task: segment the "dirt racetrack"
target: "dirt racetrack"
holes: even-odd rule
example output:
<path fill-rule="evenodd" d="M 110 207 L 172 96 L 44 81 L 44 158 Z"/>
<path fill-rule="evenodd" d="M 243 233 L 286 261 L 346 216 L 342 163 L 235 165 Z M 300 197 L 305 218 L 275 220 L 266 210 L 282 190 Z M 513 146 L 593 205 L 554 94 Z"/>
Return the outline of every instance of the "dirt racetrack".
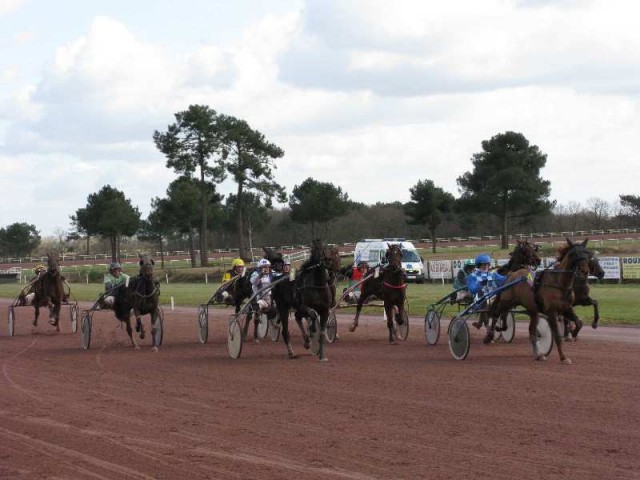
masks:
<path fill-rule="evenodd" d="M 211 321 L 209 344 L 198 343 L 196 309 L 165 310 L 165 337 L 160 352 L 152 354 L 148 337 L 137 352 L 127 346 L 126 335 L 109 312 L 95 313 L 91 350 L 82 350 L 80 333 L 71 334 L 67 310 L 63 311 L 62 332 L 56 335 L 44 320 L 34 334 L 31 326 L 32 308 L 17 308 L 16 337 L 7 336 L 7 300 L 0 301 L 0 479 L 450 479 L 640 479 L 640 328 L 602 327 L 596 331 L 586 326 L 582 340 L 566 346 L 574 365 L 561 365 L 554 350 L 548 362 L 533 362 L 524 324 L 519 324 L 515 343 L 484 346 L 474 328 L 470 357 L 462 362 L 452 360 L 443 331 L 438 346 L 425 345 L 422 318 L 412 317 L 409 339 L 396 346 L 387 345 L 385 328 L 380 317 L 367 317 L 355 333 L 346 332 L 351 316 L 339 316 L 340 340 L 328 347 L 329 363 L 321 363 L 302 348 L 298 328 L 292 328 L 298 360 L 287 360 L 283 344 L 264 339 L 260 344 L 246 343 L 240 359 L 233 360 L 227 355 L 224 324 L 228 309 Z"/>

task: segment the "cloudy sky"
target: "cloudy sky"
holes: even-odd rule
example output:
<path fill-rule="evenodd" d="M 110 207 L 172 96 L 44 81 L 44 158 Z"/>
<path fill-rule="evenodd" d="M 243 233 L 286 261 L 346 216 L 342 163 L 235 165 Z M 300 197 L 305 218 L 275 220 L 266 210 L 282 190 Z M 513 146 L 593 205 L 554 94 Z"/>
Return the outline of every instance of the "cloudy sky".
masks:
<path fill-rule="evenodd" d="M 69 216 L 86 204 L 87 196 L 108 184 L 123 191 L 146 218 L 152 197 L 162 197 L 175 175 L 151 140 L 154 130 L 165 130 L 175 114 L 193 104 L 205 104 L 219 112 L 242 118 L 286 152 L 277 162 L 276 180 L 290 190 L 309 177 L 338 185 L 355 201 L 367 203 L 409 200 L 409 188 L 426 178 L 458 197 L 456 178 L 471 168 L 470 156 L 481 150 L 481 142 L 507 130 L 519 131 L 549 156 L 542 177 L 552 182 L 552 198 L 563 204 L 598 198 L 614 203 L 620 194 L 637 194 L 640 127 L 640 2 L 633 0 L 471 0 L 467 1 L 395 0 L 134 0 L 0 0 L 0 227 L 19 221 L 34 224 L 44 236 L 70 228 Z M 231 182 L 218 186 L 222 194 L 234 191 Z"/>

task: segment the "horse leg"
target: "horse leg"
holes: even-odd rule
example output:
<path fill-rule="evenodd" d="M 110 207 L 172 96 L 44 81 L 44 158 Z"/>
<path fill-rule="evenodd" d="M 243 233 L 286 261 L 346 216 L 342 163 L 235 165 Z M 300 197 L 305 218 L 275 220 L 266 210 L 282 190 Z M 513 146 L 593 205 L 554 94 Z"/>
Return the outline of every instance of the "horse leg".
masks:
<path fill-rule="evenodd" d="M 397 345 L 397 340 L 396 342 L 393 322 L 393 317 L 395 313 L 394 306 L 390 305 L 385 305 L 384 307 L 389 335 L 389 344 L 393 345 Z"/>
<path fill-rule="evenodd" d="M 151 324 L 152 330 L 151 328 L 152 338 L 152 351 L 157 353 L 158 349 L 158 345 L 156 345 L 156 338 L 157 328 L 156 324 L 157 320 L 157 309 L 155 309 L 150 313 L 151 319 Z M 138 319 L 135 320 L 138 321 Z"/>
<path fill-rule="evenodd" d="M 140 338 L 141 340 L 145 338 L 146 334 L 146 332 L 144 328 L 144 326 L 141 320 L 141 312 L 140 312 L 138 307 L 134 305 L 133 312 L 136 319 L 136 332 L 139 332 Z"/>
<path fill-rule="evenodd" d="M 529 327 L 529 336 L 530 342 L 532 346 L 534 359 L 539 361 L 543 361 L 547 359 L 546 356 L 540 354 L 537 345 L 537 333 L 538 315 L 537 314 L 529 313 L 530 320 Z"/>
<path fill-rule="evenodd" d="M 249 307 L 249 308 L 246 315 L 245 320 L 243 327 L 243 339 L 246 340 L 248 333 L 249 325 L 253 316 L 253 307 Z"/>
<path fill-rule="evenodd" d="M 556 312 L 552 311 L 548 316 L 551 329 L 553 337 L 556 343 L 557 348 L 560 359 L 563 364 L 572 364 L 571 360 L 564 354 L 563 347 L 562 337 L 560 334 L 558 327 L 558 318 Z M 572 309 L 571 308 L 571 313 L 575 316 Z"/>
<path fill-rule="evenodd" d="M 326 323 L 328 318 L 328 310 L 324 310 L 317 320 L 320 324 L 316 326 L 320 329 L 319 342 L 319 361 L 323 362 L 327 362 L 328 358 L 324 351 L 324 344 Z"/>
<path fill-rule="evenodd" d="M 354 332 L 356 329 L 358 325 L 359 318 L 362 308 L 362 304 L 363 306 L 365 296 L 364 295 L 364 291 L 361 291 L 356 308 L 356 312 L 355 317 L 349 329 L 350 332 Z"/>
<path fill-rule="evenodd" d="M 598 301 L 590 298 L 591 304 L 593 305 L 594 313 L 594 318 L 591 325 L 595 330 L 598 327 L 599 315 Z"/>
<path fill-rule="evenodd" d="M 307 331 L 306 330 L 302 321 L 303 316 L 297 311 L 296 310 L 295 317 L 296 323 L 297 323 L 302 335 L 304 344 L 304 348 L 308 350 L 310 347 L 310 339 Z"/>
<path fill-rule="evenodd" d="M 39 311 L 39 305 L 36 303 L 34 303 L 35 313 L 35 317 L 33 322 L 33 326 L 37 327 L 38 323 Z"/>
<path fill-rule="evenodd" d="M 126 326 L 126 330 L 128 335 L 131 342 L 131 346 L 135 349 L 139 349 L 139 347 L 134 338 L 133 334 L 133 330 L 131 325 L 130 316 L 128 316 L 124 321 Z"/>
<path fill-rule="evenodd" d="M 282 337 L 286 347 L 287 353 L 289 359 L 293 359 L 297 358 L 293 351 L 291 343 L 291 338 L 289 330 L 288 322 L 289 318 L 288 312 L 288 308 L 279 309 L 279 314 L 281 326 Z"/>
<path fill-rule="evenodd" d="M 51 310 L 53 318 L 53 321 L 50 321 L 51 324 L 56 327 L 56 332 L 60 332 L 59 318 L 60 316 L 61 304 L 58 300 L 58 302 L 54 303 L 52 310 Z"/>
<path fill-rule="evenodd" d="M 583 326 L 583 323 L 578 316 L 577 316 L 574 311 L 572 307 L 562 316 L 567 317 L 575 324 L 575 328 L 570 332 L 573 339 L 573 341 L 577 341 L 577 337 L 579 332 Z M 567 335 L 566 328 L 565 330 L 565 338 Z"/>

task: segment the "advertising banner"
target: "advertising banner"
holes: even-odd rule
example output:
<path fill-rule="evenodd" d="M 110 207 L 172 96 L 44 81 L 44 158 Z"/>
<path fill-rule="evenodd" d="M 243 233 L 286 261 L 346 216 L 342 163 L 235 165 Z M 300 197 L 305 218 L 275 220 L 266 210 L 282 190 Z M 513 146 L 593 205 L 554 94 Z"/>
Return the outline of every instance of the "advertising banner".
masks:
<path fill-rule="evenodd" d="M 441 279 L 450 280 L 453 278 L 452 265 L 452 260 L 432 260 L 428 262 L 429 268 L 429 279 Z"/>
<path fill-rule="evenodd" d="M 622 269 L 622 277 L 625 279 L 640 279 L 640 257 L 621 257 Z"/>
<path fill-rule="evenodd" d="M 605 272 L 604 280 L 614 279 L 617 280 L 621 279 L 620 257 L 611 257 L 597 256 L 598 260 L 602 268 Z"/>

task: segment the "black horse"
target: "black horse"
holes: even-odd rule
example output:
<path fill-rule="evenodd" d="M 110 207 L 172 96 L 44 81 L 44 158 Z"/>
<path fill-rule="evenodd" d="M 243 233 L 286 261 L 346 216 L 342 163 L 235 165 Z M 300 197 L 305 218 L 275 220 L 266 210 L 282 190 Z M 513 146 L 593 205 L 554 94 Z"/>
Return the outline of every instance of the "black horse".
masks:
<path fill-rule="evenodd" d="M 160 291 L 159 284 L 152 274 L 155 263 L 150 255 L 139 255 L 139 262 L 140 268 L 139 275 L 129 279 L 128 284 L 122 284 L 114 290 L 114 311 L 117 319 L 124 323 L 133 348 L 139 348 L 133 336 L 130 318 L 132 309 L 140 329 L 140 338 L 144 340 L 145 334 L 144 326 L 139 318 L 143 315 L 150 315 L 152 327 L 152 350 L 157 352 L 156 337 L 156 323 L 158 316 L 159 299 Z"/>
<path fill-rule="evenodd" d="M 406 276 L 401 267 L 402 252 L 400 244 L 389 244 L 385 257 L 387 261 L 384 267 L 380 268 L 378 275 L 370 274 L 361 285 L 361 291 L 356 308 L 356 315 L 350 328 L 351 333 L 357 328 L 362 307 L 366 300 L 372 296 L 383 300 L 389 335 L 389 343 L 396 344 L 393 320 L 395 314 L 399 326 L 403 323 L 405 317 L 404 306 L 406 295 Z"/>

